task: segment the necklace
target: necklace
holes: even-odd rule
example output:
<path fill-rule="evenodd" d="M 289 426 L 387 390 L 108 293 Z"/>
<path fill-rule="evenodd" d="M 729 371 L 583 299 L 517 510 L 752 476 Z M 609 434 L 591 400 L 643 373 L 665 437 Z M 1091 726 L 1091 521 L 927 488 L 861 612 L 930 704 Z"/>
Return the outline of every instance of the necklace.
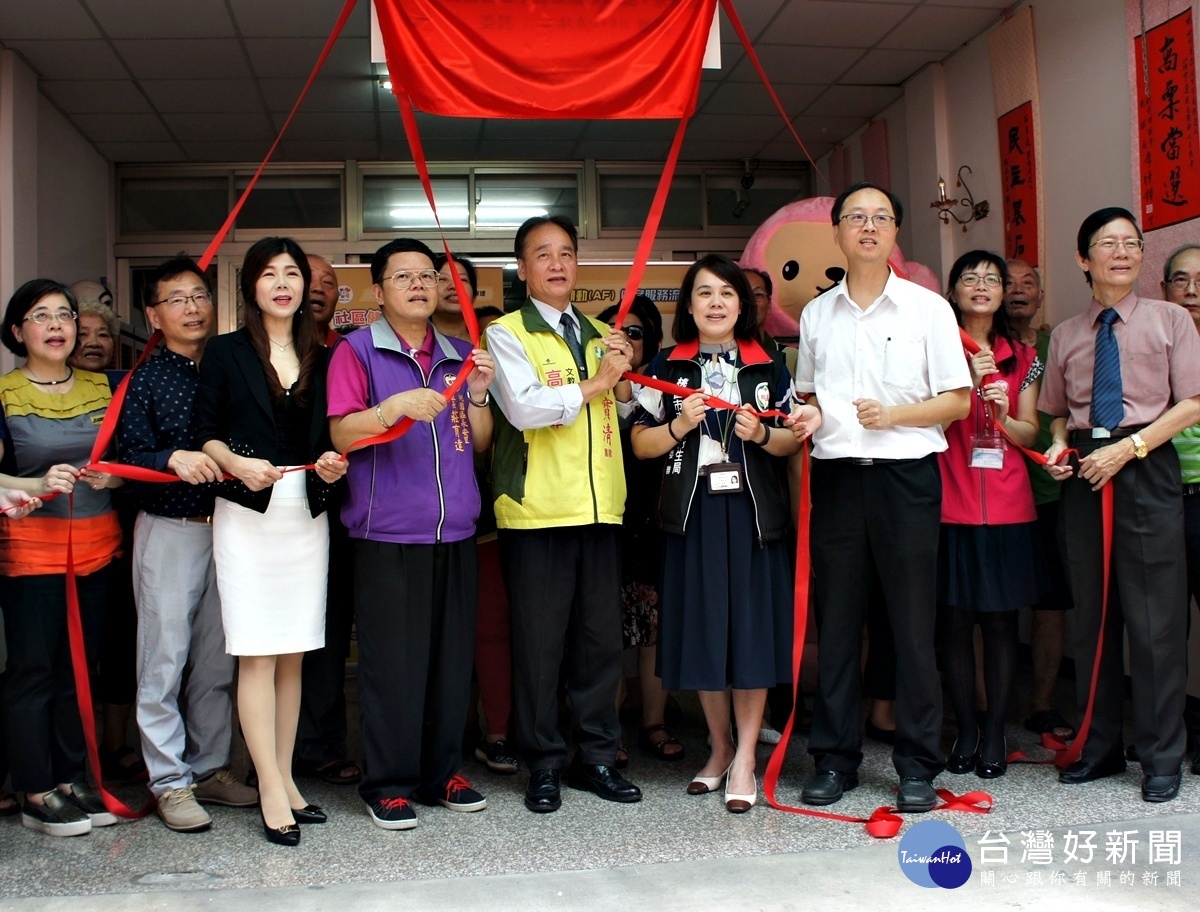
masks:
<path fill-rule="evenodd" d="M 27 373 L 24 375 L 33 383 L 39 385 L 53 386 L 65 383 L 72 379 L 73 375 L 73 369 L 68 365 L 68 372 L 66 377 L 58 380 L 39 380 L 31 376 Z M 24 371 L 28 371 L 27 366 Z"/>
<path fill-rule="evenodd" d="M 272 345 L 274 345 L 281 353 L 293 345 L 293 341 L 290 341 L 285 344 L 281 344 L 272 339 L 268 337 Z"/>

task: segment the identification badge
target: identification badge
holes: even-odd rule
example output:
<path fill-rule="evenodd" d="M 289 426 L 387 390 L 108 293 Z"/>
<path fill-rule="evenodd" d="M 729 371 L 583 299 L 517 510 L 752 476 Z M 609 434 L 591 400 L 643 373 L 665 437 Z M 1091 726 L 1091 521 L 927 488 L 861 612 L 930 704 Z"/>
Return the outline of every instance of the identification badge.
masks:
<path fill-rule="evenodd" d="M 1003 468 L 1006 445 L 1002 437 L 990 435 L 973 435 L 971 439 L 971 449 L 970 468 L 998 470 Z"/>
<path fill-rule="evenodd" d="M 707 473 L 709 493 L 716 494 L 736 493 L 744 490 L 742 467 L 739 463 L 724 462 L 711 464 L 705 467 Z"/>

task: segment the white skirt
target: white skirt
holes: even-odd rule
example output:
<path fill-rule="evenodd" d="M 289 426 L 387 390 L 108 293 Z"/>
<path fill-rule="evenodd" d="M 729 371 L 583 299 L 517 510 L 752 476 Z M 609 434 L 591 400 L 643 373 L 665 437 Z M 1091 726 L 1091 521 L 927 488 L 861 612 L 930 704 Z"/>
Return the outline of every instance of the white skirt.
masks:
<path fill-rule="evenodd" d="M 213 547 L 227 653 L 234 655 L 281 655 L 314 650 L 323 647 L 329 546 L 328 521 L 325 513 L 314 519 L 309 512 L 305 486 L 305 472 L 290 472 L 274 485 L 268 510 L 264 515 L 218 496 L 213 515 Z"/>

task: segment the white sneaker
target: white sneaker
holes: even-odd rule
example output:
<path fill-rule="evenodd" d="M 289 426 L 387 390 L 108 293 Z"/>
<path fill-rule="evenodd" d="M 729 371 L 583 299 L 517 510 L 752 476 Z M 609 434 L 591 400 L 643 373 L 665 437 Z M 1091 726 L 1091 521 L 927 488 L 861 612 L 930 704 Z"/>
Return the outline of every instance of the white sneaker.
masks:
<path fill-rule="evenodd" d="M 92 821 L 85 812 L 56 790 L 51 790 L 43 796 L 43 804 L 34 804 L 26 795 L 22 807 L 22 824 L 26 827 L 52 836 L 61 837 L 77 836 L 89 833 L 92 828 Z"/>

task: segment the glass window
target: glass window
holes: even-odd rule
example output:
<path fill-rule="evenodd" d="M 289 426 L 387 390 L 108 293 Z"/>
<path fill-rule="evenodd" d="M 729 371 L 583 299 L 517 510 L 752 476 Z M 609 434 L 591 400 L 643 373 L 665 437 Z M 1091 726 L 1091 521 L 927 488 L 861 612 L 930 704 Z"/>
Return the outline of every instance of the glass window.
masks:
<path fill-rule="evenodd" d="M 710 226 L 746 226 L 752 228 L 759 225 L 780 208 L 807 193 L 807 178 L 798 174 L 794 176 L 758 176 L 749 190 L 742 188 L 740 177 L 710 175 L 707 179 L 707 221 Z"/>
<path fill-rule="evenodd" d="M 614 174 L 599 175 L 599 192 L 601 227 L 605 229 L 641 229 L 646 221 L 659 179 L 659 175 Z M 676 175 L 673 179 L 662 217 L 661 227 L 665 229 L 702 229 L 702 199 L 699 175 Z"/>
<path fill-rule="evenodd" d="M 422 230 L 435 230 L 437 225 L 418 176 L 368 175 L 363 176 L 363 231 L 368 232 L 380 232 L 391 233 L 403 229 Z M 432 176 L 433 192 L 442 226 L 448 230 L 469 228 L 469 180 L 468 175 Z"/>
<path fill-rule="evenodd" d="M 229 212 L 228 181 L 224 176 L 208 177 L 148 178 L 126 178 L 120 182 L 120 233 L 213 233 L 222 225 Z"/>
<path fill-rule="evenodd" d="M 338 174 L 314 174 L 310 175 L 265 175 L 261 177 L 248 197 L 237 219 L 237 227 L 241 229 L 281 229 L 340 228 L 342 224 L 342 203 L 341 180 Z M 249 175 L 237 178 L 236 190 L 239 196 L 251 179 Z"/>
<path fill-rule="evenodd" d="M 518 228 L 527 218 L 560 215 L 571 219 L 573 224 L 580 225 L 578 175 L 571 173 L 547 173 L 538 175 L 511 175 L 477 174 L 475 181 L 475 211 L 477 228 Z"/>

